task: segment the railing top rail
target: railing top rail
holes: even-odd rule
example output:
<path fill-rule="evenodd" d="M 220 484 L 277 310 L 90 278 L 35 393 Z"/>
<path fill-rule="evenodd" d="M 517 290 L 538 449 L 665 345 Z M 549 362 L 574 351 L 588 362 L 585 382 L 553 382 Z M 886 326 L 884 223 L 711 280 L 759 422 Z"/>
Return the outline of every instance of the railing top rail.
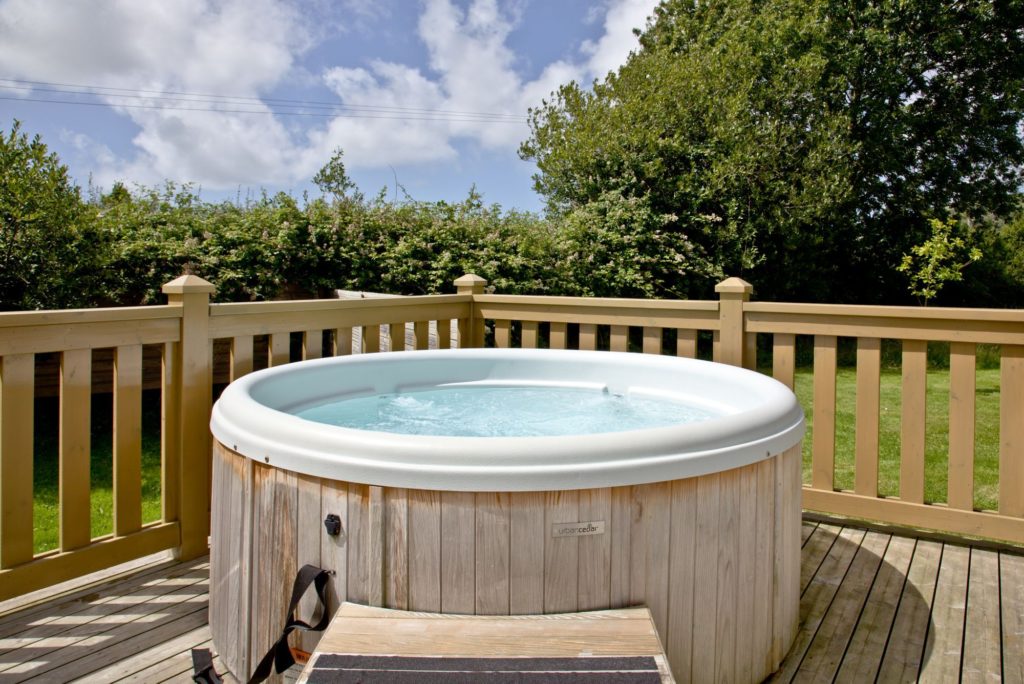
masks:
<path fill-rule="evenodd" d="M 446 294 L 448 295 L 428 295 L 387 298 L 332 299 L 297 300 L 241 303 L 222 303 L 209 305 L 211 317 L 232 315 L 236 316 L 253 315 L 264 316 L 287 312 L 324 312 L 355 309 L 377 309 L 428 306 L 437 304 L 468 303 L 472 302 L 472 297 L 468 295 Z"/>
<path fill-rule="evenodd" d="M 569 307 L 576 308 L 631 308 L 645 310 L 698 311 L 718 312 L 719 300 L 674 300 L 554 296 L 489 294 L 491 295 L 474 295 L 474 301 L 478 304 L 509 304 L 555 308 Z"/>
<path fill-rule="evenodd" d="M 1024 310 L 1013 309 L 960 308 L 900 306 L 787 303 L 754 301 L 744 303 L 744 313 L 819 316 L 834 316 L 876 318 L 897 318 L 921 320 L 966 321 L 1009 323 L 1024 323 Z"/>
<path fill-rule="evenodd" d="M 0 329 L 30 326 L 59 325 L 66 325 L 162 319 L 180 319 L 182 315 L 181 307 L 170 305 L 154 305 L 150 306 L 57 310 L 0 312 Z"/>

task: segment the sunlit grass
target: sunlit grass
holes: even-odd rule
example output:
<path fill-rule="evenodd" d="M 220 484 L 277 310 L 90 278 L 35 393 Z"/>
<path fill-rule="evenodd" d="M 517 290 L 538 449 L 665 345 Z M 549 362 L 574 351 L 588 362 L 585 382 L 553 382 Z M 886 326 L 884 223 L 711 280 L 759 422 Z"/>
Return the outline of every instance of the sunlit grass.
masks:
<path fill-rule="evenodd" d="M 998 485 L 999 387 L 999 371 L 994 369 L 978 369 L 976 376 L 974 491 L 975 509 L 992 510 L 997 507 Z M 945 369 L 930 369 L 927 374 L 926 411 L 925 499 L 928 503 L 947 502 L 949 402 L 949 371 Z M 899 369 L 883 369 L 881 375 L 879 437 L 879 494 L 883 496 L 899 496 L 900 471 L 901 376 Z M 836 396 L 835 489 L 853 490 L 854 485 L 856 371 L 852 368 L 840 368 L 837 372 Z M 806 412 L 809 428 L 803 444 L 803 474 L 805 483 L 810 483 L 813 418 L 813 372 L 807 368 L 797 370 L 795 384 L 796 393 Z"/>
<path fill-rule="evenodd" d="M 56 399 L 37 400 L 34 445 L 34 551 L 38 553 L 56 549 L 59 543 L 59 529 L 58 404 Z M 91 533 L 94 538 L 110 534 L 113 530 L 112 403 L 110 394 L 92 396 L 92 429 L 90 471 L 91 493 Z M 161 480 L 159 414 L 159 396 L 147 396 L 143 403 L 142 458 L 142 519 L 144 523 L 160 520 L 161 515 Z"/>

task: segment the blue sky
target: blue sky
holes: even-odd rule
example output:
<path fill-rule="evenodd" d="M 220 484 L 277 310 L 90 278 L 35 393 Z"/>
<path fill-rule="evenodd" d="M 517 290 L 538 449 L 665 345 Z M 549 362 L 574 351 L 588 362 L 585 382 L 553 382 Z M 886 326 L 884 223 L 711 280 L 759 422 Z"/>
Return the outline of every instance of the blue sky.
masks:
<path fill-rule="evenodd" d="M 29 134 L 39 134 L 69 167 L 77 182 L 107 188 L 116 180 L 154 186 L 166 179 L 198 185 L 205 199 L 217 200 L 266 191 L 315 192 L 309 181 L 337 147 L 344 149 L 346 168 L 361 190 L 370 196 L 385 186 L 393 194 L 396 179 L 415 200 L 460 200 L 474 183 L 487 202 L 525 210 L 540 210 L 543 202 L 532 190 L 533 165 L 517 158 L 518 144 L 527 137 L 526 111 L 566 81 L 590 83 L 620 65 L 637 45 L 631 29 L 642 27 L 656 0 L 81 0 L 0 0 L 0 123 L 6 131 L 17 118 Z"/>

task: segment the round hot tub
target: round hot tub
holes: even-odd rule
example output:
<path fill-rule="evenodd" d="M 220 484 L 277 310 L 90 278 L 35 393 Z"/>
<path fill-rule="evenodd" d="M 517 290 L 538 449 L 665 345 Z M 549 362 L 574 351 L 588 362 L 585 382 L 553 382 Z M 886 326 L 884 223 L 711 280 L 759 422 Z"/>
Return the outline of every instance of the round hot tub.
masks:
<path fill-rule="evenodd" d="M 214 436 L 210 622 L 217 651 L 235 674 L 244 678 L 280 632 L 295 572 L 307 562 L 333 571 L 331 603 L 344 600 L 402 609 L 448 613 L 517 614 L 559 613 L 642 605 L 650 608 L 677 680 L 761 681 L 777 667 L 795 635 L 799 608 L 800 444 L 804 429 L 803 413 L 790 389 L 767 377 L 735 367 L 675 357 L 607 352 L 466 349 L 334 357 L 254 372 L 229 386 L 215 405 L 211 425 Z M 297 647 L 312 651 L 315 636 L 305 635 Z"/>

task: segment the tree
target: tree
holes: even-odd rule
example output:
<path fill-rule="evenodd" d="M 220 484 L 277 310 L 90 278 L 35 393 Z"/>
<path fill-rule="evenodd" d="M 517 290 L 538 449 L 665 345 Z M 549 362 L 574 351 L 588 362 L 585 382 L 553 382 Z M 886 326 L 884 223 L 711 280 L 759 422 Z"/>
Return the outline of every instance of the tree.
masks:
<path fill-rule="evenodd" d="M 348 176 L 342 159 L 345 152 L 340 148 L 336 148 L 331 158 L 313 177 L 313 182 L 324 194 L 333 196 L 337 200 L 341 200 L 349 196 L 350 192 L 356 189 L 356 185 Z"/>
<path fill-rule="evenodd" d="M 924 306 L 936 297 L 946 283 L 962 281 L 963 272 L 966 267 L 982 258 L 982 252 L 977 246 L 971 247 L 961 235 L 953 235 L 958 223 L 952 218 L 946 220 L 930 219 L 931 236 L 924 242 L 911 248 L 910 254 L 904 254 L 898 270 L 909 276 L 911 293 L 920 298 Z"/>
<path fill-rule="evenodd" d="M 101 247 L 93 230 L 91 209 L 82 201 L 80 189 L 70 181 L 67 169 L 37 136 L 31 139 L 21 130 L 20 122 L 15 121 L 9 133 L 0 135 L 0 310 L 50 308 L 88 305 L 95 290 L 94 280 L 99 277 L 96 260 Z"/>
<path fill-rule="evenodd" d="M 521 157 L 537 161 L 536 189 L 547 198 L 549 213 L 569 217 L 617 196 L 625 204 L 643 202 L 664 234 L 672 235 L 681 270 L 672 289 L 706 297 L 720 275 L 739 274 L 757 283 L 761 296 L 841 300 L 901 297 L 902 280 L 896 270 L 903 253 L 928 236 L 928 215 L 1004 215 L 1012 209 L 1020 184 L 1024 150 L 1020 136 L 1024 58 L 1021 2 L 912 0 L 851 3 L 834 0 L 729 0 L 707 3 L 667 0 L 658 7 L 628 63 L 589 90 L 571 82 L 531 114 L 531 136 L 520 148 Z M 665 240 L 647 243 L 652 250 L 665 250 Z M 594 233 L 615 227 L 594 225 Z"/>

